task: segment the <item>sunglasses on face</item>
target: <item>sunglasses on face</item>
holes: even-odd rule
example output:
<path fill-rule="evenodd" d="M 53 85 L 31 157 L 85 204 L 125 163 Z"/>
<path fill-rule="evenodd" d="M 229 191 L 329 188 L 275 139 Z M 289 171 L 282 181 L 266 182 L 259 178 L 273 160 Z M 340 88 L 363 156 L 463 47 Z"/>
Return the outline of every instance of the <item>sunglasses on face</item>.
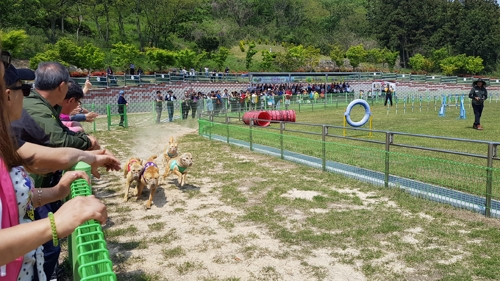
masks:
<path fill-rule="evenodd" d="M 12 58 L 10 53 L 6 51 L 0 51 L 1 62 L 2 61 L 4 65 L 5 70 L 6 70 L 11 63 L 11 58 Z"/>
<path fill-rule="evenodd" d="M 7 88 L 13 91 L 20 90 L 22 90 L 24 98 L 30 95 L 30 92 L 32 88 L 32 85 L 30 84 L 23 84 L 20 86 L 16 86 Z"/>

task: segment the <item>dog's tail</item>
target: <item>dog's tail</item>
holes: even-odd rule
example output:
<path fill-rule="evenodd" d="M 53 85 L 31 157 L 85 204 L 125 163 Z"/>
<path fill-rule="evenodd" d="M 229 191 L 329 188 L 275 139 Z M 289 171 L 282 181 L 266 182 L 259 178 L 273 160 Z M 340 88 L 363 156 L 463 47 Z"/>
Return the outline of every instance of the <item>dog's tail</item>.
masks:
<path fill-rule="evenodd" d="M 149 157 L 147 161 L 147 162 L 151 162 L 158 157 L 156 156 L 158 155 L 154 155 L 150 157 Z"/>
<path fill-rule="evenodd" d="M 175 140 L 173 136 L 172 135 L 169 139 L 169 144 L 171 144 L 175 142 Z"/>

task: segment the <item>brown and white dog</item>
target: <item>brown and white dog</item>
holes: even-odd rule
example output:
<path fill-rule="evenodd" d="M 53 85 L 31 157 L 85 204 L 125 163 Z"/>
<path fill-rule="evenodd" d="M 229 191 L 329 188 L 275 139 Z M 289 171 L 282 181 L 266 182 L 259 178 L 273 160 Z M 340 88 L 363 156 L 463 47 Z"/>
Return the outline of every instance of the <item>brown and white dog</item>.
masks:
<path fill-rule="evenodd" d="M 139 199 L 145 186 L 150 190 L 149 200 L 146 203 L 146 207 L 148 210 L 151 206 L 156 191 L 159 184 L 159 179 L 160 175 L 158 165 L 153 161 L 158 157 L 155 155 L 149 158 L 144 164 L 143 172 L 140 178 L 140 181 L 138 185 L 137 195 L 137 199 Z"/>
<path fill-rule="evenodd" d="M 164 159 L 163 164 L 166 165 L 169 161 L 169 160 L 178 156 L 178 144 L 175 140 L 173 136 L 171 136 L 169 140 L 169 144 L 168 145 L 165 149 L 164 155 Z"/>
<path fill-rule="evenodd" d="M 187 173 L 187 169 L 192 166 L 193 162 L 192 155 L 191 153 L 186 152 L 175 158 L 169 160 L 165 168 L 165 173 L 163 174 L 163 178 L 165 181 L 165 178 L 169 176 L 170 172 L 172 172 L 176 175 L 178 176 L 178 182 L 181 187 L 183 187 L 186 182 Z"/>
<path fill-rule="evenodd" d="M 128 195 L 130 186 L 133 181 L 136 181 L 136 186 L 139 185 L 141 175 L 143 170 L 143 166 L 142 162 L 140 158 L 130 158 L 125 164 L 123 168 L 124 172 L 124 176 L 126 180 L 125 187 L 125 191 L 124 202 L 128 201 Z M 137 189 L 136 187 L 135 191 L 136 193 Z"/>

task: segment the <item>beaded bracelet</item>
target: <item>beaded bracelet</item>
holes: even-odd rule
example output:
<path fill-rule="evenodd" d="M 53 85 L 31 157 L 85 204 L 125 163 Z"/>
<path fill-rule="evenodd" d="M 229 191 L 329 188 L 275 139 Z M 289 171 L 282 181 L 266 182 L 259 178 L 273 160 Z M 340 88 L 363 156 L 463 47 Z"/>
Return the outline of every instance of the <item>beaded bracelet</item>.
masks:
<path fill-rule="evenodd" d="M 59 240 L 58 242 L 58 237 L 57 233 L 56 226 L 54 218 L 54 214 L 51 212 L 49 212 L 48 215 L 50 221 L 52 233 L 53 244 L 54 246 L 58 246 Z"/>
<path fill-rule="evenodd" d="M 42 207 L 41 202 L 42 188 L 40 188 L 42 187 L 38 188 L 38 197 L 37 201 L 38 205 L 37 207 L 41 207 L 41 205 Z"/>

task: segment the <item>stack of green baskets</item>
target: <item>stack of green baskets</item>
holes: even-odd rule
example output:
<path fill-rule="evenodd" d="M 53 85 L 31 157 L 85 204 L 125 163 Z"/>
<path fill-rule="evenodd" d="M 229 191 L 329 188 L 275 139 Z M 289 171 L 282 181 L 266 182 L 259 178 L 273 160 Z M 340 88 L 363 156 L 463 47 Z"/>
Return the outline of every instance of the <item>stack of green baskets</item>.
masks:
<path fill-rule="evenodd" d="M 68 246 L 70 259 L 72 263 L 73 273 L 73 280 L 87 281 L 91 280 L 96 281 L 117 281 L 116 275 L 113 271 L 113 267 L 104 237 L 101 225 L 97 222 L 93 220 L 86 222 L 75 229 L 68 239 Z M 79 196 L 88 196 L 92 194 L 91 188 L 87 182 L 82 179 L 77 179 L 71 186 L 71 192 L 70 199 Z M 83 170 L 90 174 L 90 166 L 84 163 L 79 163 L 71 170 Z"/>

